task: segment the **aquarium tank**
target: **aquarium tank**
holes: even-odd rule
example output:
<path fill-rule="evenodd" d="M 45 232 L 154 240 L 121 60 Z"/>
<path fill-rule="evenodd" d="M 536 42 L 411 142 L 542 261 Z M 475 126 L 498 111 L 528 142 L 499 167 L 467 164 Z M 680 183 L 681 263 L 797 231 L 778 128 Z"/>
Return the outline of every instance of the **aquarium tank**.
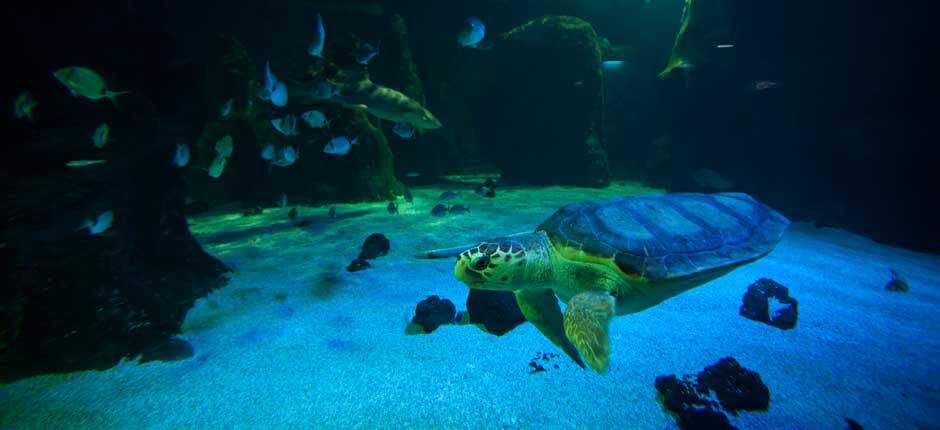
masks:
<path fill-rule="evenodd" d="M 5 7 L 6 68 L 0 243 L 4 271 L 0 299 L 0 429 L 940 429 L 940 156 L 933 127 L 932 14 L 906 2 L 737 0 L 249 0 L 53 2 L 36 0 Z"/>

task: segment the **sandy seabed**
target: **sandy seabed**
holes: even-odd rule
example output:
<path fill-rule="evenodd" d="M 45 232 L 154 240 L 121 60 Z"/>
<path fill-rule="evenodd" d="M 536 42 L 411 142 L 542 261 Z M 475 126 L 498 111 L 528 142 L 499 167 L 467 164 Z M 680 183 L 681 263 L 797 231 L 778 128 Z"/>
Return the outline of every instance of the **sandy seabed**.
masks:
<path fill-rule="evenodd" d="M 243 217 L 240 212 L 219 212 L 191 218 L 191 229 L 207 250 L 233 268 L 229 285 L 200 300 L 188 314 L 181 336 L 193 344 L 197 355 L 185 361 L 140 363 L 126 361 L 109 370 L 34 377 L 0 387 L 0 429 L 93 429 L 276 428 L 489 429 L 494 428 L 669 429 L 677 426 L 657 401 L 653 382 L 657 375 L 694 373 L 728 355 L 760 374 L 772 393 L 768 412 L 742 413 L 731 421 L 741 429 L 842 429 L 847 416 L 872 429 L 937 429 L 940 421 L 940 257 L 885 246 L 842 231 L 795 223 L 773 254 L 639 314 L 616 318 L 611 327 L 613 350 L 610 371 L 603 376 L 581 369 L 561 355 L 544 372 L 530 375 L 528 363 L 539 352 L 559 352 L 528 323 L 499 338 L 470 326 L 443 326 L 431 335 L 407 336 L 403 331 L 418 301 L 435 293 L 463 308 L 467 289 L 452 277 L 452 260 L 414 260 L 418 250 L 475 242 L 483 238 L 528 231 L 564 203 L 655 191 L 623 182 L 606 189 L 561 188 L 499 189 L 496 199 L 485 199 L 456 184 L 457 202 L 472 207 L 468 214 L 436 218 L 428 213 L 445 187 L 414 188 L 414 205 L 399 199 L 401 214 L 388 215 L 384 203 L 336 205 L 338 218 L 327 218 L 327 207 L 298 207 L 299 219 L 311 222 L 300 229 L 287 219 L 288 208 L 269 208 L 260 216 Z M 764 276 L 785 284 L 799 301 L 799 322 L 795 330 L 784 331 L 740 317 L 737 312 L 747 285 Z M 373 261 L 373 269 L 352 273 L 344 271 L 365 237 L 377 231 L 391 238 L 391 254 Z M 901 271 L 913 287 L 907 294 L 883 290 L 891 268 Z"/>

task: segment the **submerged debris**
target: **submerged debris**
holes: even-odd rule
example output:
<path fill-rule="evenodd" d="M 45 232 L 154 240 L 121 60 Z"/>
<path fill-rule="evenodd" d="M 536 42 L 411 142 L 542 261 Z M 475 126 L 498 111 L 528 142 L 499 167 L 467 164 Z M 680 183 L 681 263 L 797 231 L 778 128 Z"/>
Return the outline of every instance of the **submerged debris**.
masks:
<path fill-rule="evenodd" d="M 762 278 L 749 286 L 747 291 L 743 298 L 739 313 L 746 318 L 765 323 L 784 330 L 795 327 L 798 315 L 798 301 L 794 298 L 790 297 L 788 288 L 770 279 Z"/>
<path fill-rule="evenodd" d="M 417 305 L 411 323 L 420 325 L 425 333 L 429 334 L 436 330 L 440 325 L 449 324 L 453 324 L 456 320 L 456 306 L 449 300 L 436 295 L 432 295 L 421 301 Z"/>
<path fill-rule="evenodd" d="M 363 259 L 374 259 L 378 257 L 387 255 L 390 249 L 390 242 L 388 238 L 382 234 L 378 233 L 374 233 L 367 237 L 362 246 L 362 249 L 358 258 Z"/>
<path fill-rule="evenodd" d="M 770 405 L 770 391 L 761 379 L 759 374 L 743 367 L 732 357 L 725 357 L 696 375 L 685 375 L 681 379 L 674 375 L 661 375 L 656 378 L 655 383 L 656 390 L 660 393 L 660 400 L 667 409 L 676 414 L 677 423 L 680 429 L 734 429 L 724 412 L 736 415 L 740 411 L 765 411 Z"/>
<path fill-rule="evenodd" d="M 898 292 L 906 292 L 910 290 L 910 286 L 908 282 L 905 278 L 900 275 L 898 271 L 892 269 L 890 272 L 891 274 L 891 280 L 886 284 L 884 288 L 889 291 Z"/>
<path fill-rule="evenodd" d="M 345 269 L 350 272 L 355 272 L 371 268 L 371 264 L 364 259 L 358 258 L 352 261 Z"/>

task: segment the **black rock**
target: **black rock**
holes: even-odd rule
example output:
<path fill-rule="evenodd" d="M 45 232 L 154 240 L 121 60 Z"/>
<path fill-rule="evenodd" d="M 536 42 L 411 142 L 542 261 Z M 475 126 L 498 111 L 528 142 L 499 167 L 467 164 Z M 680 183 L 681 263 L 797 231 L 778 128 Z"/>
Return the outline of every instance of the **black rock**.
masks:
<path fill-rule="evenodd" d="M 512 292 L 504 291 L 494 291 L 470 289 L 467 299 L 467 310 L 470 316 L 470 322 L 474 324 L 482 324 L 487 332 L 499 336 L 503 335 L 522 323 L 527 322 L 517 304 L 515 296 Z"/>
<path fill-rule="evenodd" d="M 456 315 L 456 307 L 450 300 L 441 298 L 435 295 L 432 295 L 417 304 L 414 317 L 412 319 L 412 323 L 421 325 L 426 333 L 430 333 L 437 329 L 440 325 L 454 323 Z"/>
<path fill-rule="evenodd" d="M 906 292 L 910 290 L 909 282 L 904 278 L 895 270 L 891 270 L 891 280 L 886 284 L 884 288 L 889 291 L 898 292 Z"/>
<path fill-rule="evenodd" d="M 457 193 L 452 191 L 445 191 L 439 196 L 439 200 L 449 200 L 453 199 L 457 197 Z"/>
<path fill-rule="evenodd" d="M 358 259 L 373 259 L 382 256 L 387 255 L 390 249 L 390 242 L 388 238 L 379 233 L 374 233 L 367 237 L 362 246 L 362 249 L 359 255 Z"/>
<path fill-rule="evenodd" d="M 399 213 L 398 206 L 394 201 L 390 201 L 387 206 L 387 210 L 389 214 L 397 214 Z"/>
<path fill-rule="evenodd" d="M 263 208 L 259 207 L 255 207 L 247 210 L 242 213 L 242 215 L 246 217 L 259 215 L 263 213 Z"/>
<path fill-rule="evenodd" d="M 698 386 L 700 390 L 704 389 L 715 393 L 723 409 L 733 414 L 740 410 L 750 411 L 765 410 L 769 407 L 770 399 L 770 393 L 768 388 L 762 381 L 758 373 L 744 368 L 732 357 L 727 357 L 720 360 L 715 364 L 707 367 L 698 375 Z"/>
<path fill-rule="evenodd" d="M 296 219 L 297 215 L 297 211 L 296 208 L 292 208 L 288 213 L 288 216 L 290 220 L 292 220 Z"/>
<path fill-rule="evenodd" d="M 770 279 L 762 278 L 749 286 L 742 303 L 739 313 L 746 318 L 765 323 L 781 329 L 791 329 L 795 327 L 798 315 L 798 301 L 794 298 L 790 297 L 788 288 Z M 772 311 L 769 303 L 771 298 L 781 305 Z"/>
<path fill-rule="evenodd" d="M 144 363 L 152 361 L 175 361 L 184 360 L 190 358 L 194 355 L 194 349 L 190 343 L 180 338 L 171 338 L 161 345 L 143 352 L 140 359 L 140 363 Z"/>
<path fill-rule="evenodd" d="M 729 419 L 725 414 L 710 408 L 704 407 L 690 407 L 678 413 L 677 420 L 678 427 L 682 430 L 735 430 L 738 428 L 731 424 Z"/>
<path fill-rule="evenodd" d="M 464 205 L 457 204 L 452 206 L 447 210 L 451 214 L 457 215 L 466 213 L 470 211 L 470 208 Z"/>
<path fill-rule="evenodd" d="M 854 420 L 850 418 L 845 418 L 846 424 L 846 430 L 863 430 L 864 428 L 861 424 Z"/>
<path fill-rule="evenodd" d="M 694 376 L 686 375 L 681 379 L 673 375 L 662 375 L 656 378 L 655 387 L 661 396 L 661 400 L 666 409 L 677 414 L 677 423 L 681 429 L 734 429 L 724 412 L 737 415 L 738 411 L 748 411 L 765 410 L 769 407 L 770 392 L 757 373 L 742 367 L 734 358 L 726 357 Z M 712 398 L 713 393 L 717 400 Z"/>
<path fill-rule="evenodd" d="M 361 258 L 357 258 L 350 263 L 345 269 L 350 272 L 355 272 L 371 268 L 371 264 L 367 261 Z"/>
<path fill-rule="evenodd" d="M 438 217 L 442 217 L 447 215 L 448 211 L 448 207 L 442 204 L 438 204 L 433 207 L 431 211 L 431 215 Z"/>
<path fill-rule="evenodd" d="M 681 380 L 675 375 L 660 375 L 655 380 L 654 386 L 662 396 L 662 401 L 666 409 L 674 413 L 678 413 L 692 406 L 699 406 L 712 407 L 715 403 L 703 398 L 698 392 L 694 383 L 687 380 Z"/>

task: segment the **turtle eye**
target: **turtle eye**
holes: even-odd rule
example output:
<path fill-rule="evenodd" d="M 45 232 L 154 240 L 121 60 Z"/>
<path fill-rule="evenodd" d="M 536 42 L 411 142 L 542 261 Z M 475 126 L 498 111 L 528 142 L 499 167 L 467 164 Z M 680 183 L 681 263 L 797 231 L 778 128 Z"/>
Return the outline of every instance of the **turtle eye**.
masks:
<path fill-rule="evenodd" d="M 486 255 L 481 255 L 471 260 L 471 267 L 475 270 L 480 271 L 484 270 L 489 265 L 490 257 Z"/>

